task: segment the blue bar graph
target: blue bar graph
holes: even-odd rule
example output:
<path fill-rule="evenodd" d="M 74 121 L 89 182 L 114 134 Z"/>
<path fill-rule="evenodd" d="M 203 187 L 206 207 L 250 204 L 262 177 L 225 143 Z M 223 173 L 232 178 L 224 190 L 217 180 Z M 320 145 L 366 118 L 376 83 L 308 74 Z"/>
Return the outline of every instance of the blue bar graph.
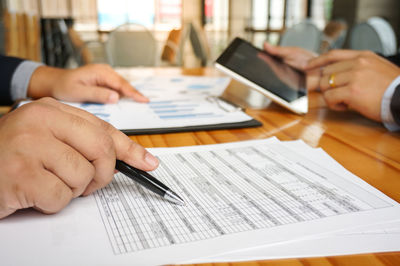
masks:
<path fill-rule="evenodd" d="M 189 114 L 171 115 L 164 115 L 158 116 L 162 119 L 173 119 L 192 118 L 209 117 L 213 117 L 216 115 L 213 113 L 197 113 L 193 114 Z"/>
<path fill-rule="evenodd" d="M 178 119 L 197 118 L 209 118 L 219 116 L 213 112 L 204 112 L 204 107 L 201 111 L 199 104 L 191 103 L 190 100 L 181 99 L 177 100 L 155 101 L 148 104 L 150 109 L 161 119 L 166 120 Z"/>
<path fill-rule="evenodd" d="M 168 110 L 154 110 L 154 111 L 156 114 L 169 113 L 186 112 L 189 112 L 194 110 L 194 108 L 190 108 L 192 109 L 184 109 Z"/>

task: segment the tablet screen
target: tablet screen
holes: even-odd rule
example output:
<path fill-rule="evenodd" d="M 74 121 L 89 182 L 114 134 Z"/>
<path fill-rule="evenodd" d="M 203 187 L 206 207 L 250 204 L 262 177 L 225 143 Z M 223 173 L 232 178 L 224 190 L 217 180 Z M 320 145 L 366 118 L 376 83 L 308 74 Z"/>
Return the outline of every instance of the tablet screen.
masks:
<path fill-rule="evenodd" d="M 218 63 L 261 87 L 262 88 L 274 94 L 288 102 L 291 102 L 306 95 L 304 74 L 297 70 L 289 66 L 278 59 L 255 47 L 246 41 L 236 38 L 216 61 Z"/>

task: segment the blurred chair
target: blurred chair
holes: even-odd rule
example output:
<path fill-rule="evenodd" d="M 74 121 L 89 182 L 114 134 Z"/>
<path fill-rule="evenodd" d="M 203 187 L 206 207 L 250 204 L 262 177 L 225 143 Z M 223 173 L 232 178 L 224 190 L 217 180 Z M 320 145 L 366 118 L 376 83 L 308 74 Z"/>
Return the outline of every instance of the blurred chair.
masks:
<path fill-rule="evenodd" d="M 69 27 L 68 30 L 68 35 L 71 41 L 74 51 L 74 55 L 79 66 L 80 65 L 84 65 L 86 64 L 93 63 L 93 56 L 89 48 L 89 45 L 95 41 L 85 42 L 83 41 L 79 35 L 78 32 L 73 29 L 73 27 Z M 100 45 L 102 44 L 99 42 L 95 42 Z"/>
<path fill-rule="evenodd" d="M 89 41 L 83 41 L 80 36 L 78 32 L 73 28 L 73 21 L 70 19 L 61 19 L 57 20 L 58 26 L 62 35 L 62 46 L 67 57 L 64 67 L 73 68 L 87 64 L 94 63 L 104 63 L 106 62 L 104 54 L 104 46 L 102 42 L 93 40 Z M 94 51 L 96 51 L 96 56 L 94 55 Z M 99 61 L 99 54 L 100 54 L 101 58 Z"/>
<path fill-rule="evenodd" d="M 163 49 L 161 59 L 171 65 L 184 66 L 184 53 L 186 45 L 189 44 L 191 45 L 192 51 L 195 58 L 200 61 L 200 66 L 205 66 L 209 58 L 209 50 L 204 30 L 200 27 L 190 22 L 183 25 L 182 29 L 175 29 L 171 30 L 169 34 L 166 42 Z"/>
<path fill-rule="evenodd" d="M 392 55 L 396 53 L 397 47 L 396 36 L 391 26 L 387 21 L 382 18 L 378 17 L 370 17 L 366 22 L 360 23 L 354 26 L 351 32 L 350 37 L 350 43 L 349 45 L 351 49 L 360 50 L 370 50 L 387 56 Z"/>
<path fill-rule="evenodd" d="M 320 47 L 322 39 L 322 34 L 321 32 L 314 23 L 308 20 L 304 20 L 306 21 L 301 22 L 286 30 L 281 36 L 279 43 L 280 46 L 296 46 L 315 52 L 319 52 Z"/>
<path fill-rule="evenodd" d="M 105 49 L 108 61 L 113 67 L 149 66 L 155 66 L 157 63 L 157 43 L 151 32 L 145 27 L 139 24 L 128 23 L 130 24 L 125 24 L 118 27 L 110 33 L 105 44 Z"/>
<path fill-rule="evenodd" d="M 61 62 L 61 66 L 67 68 L 73 68 L 82 65 L 82 57 L 80 51 L 74 47 L 69 31 L 72 27 L 72 20 L 62 19 L 58 19 L 54 21 L 57 24 L 60 35 L 58 43 L 58 47 L 54 47 L 54 50 L 61 50 L 60 54 Z M 53 51 L 48 51 L 51 52 Z"/>
<path fill-rule="evenodd" d="M 177 60 L 180 46 L 182 31 L 181 29 L 172 29 L 169 33 L 161 55 L 161 60 L 171 65 L 177 65 Z"/>
<path fill-rule="evenodd" d="M 190 42 L 192 46 L 195 56 L 200 60 L 201 64 L 201 66 L 206 66 L 209 56 L 209 51 L 206 37 L 205 32 L 201 27 L 196 24 L 192 23 L 189 24 L 190 29 L 189 36 Z"/>
<path fill-rule="evenodd" d="M 346 38 L 348 27 L 347 23 L 343 20 L 333 20 L 329 22 L 328 22 L 323 31 L 322 42 L 321 41 L 320 53 L 324 53 L 332 49 L 341 49 L 343 46 Z"/>

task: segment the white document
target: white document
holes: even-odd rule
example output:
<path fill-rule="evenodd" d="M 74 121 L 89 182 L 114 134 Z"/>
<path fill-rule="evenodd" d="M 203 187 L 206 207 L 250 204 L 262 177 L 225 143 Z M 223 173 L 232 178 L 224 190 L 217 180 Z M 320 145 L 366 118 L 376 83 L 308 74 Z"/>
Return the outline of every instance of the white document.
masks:
<path fill-rule="evenodd" d="M 327 169 L 286 148 L 274 139 L 223 144 L 174 148 L 150 149 L 161 161 L 160 167 L 152 173 L 159 179 L 185 199 L 187 206 L 178 206 L 164 200 L 143 188 L 121 174 L 116 174 L 115 179 L 108 186 L 89 197 L 77 199 L 59 214 L 48 216 L 30 212 L 23 212 L 0 221 L 0 248 L 2 255 L 2 262 L 17 265 L 35 264 L 46 265 L 78 264 L 83 265 L 111 264 L 116 265 L 148 265 L 176 263 L 213 256 L 231 251 L 308 238 L 329 232 L 376 224 L 400 219 L 400 205 L 352 174 Z"/>
<path fill-rule="evenodd" d="M 306 239 L 283 242 L 276 244 L 272 244 L 246 249 L 233 251 L 206 258 L 199 258 L 184 262 L 189 264 L 196 263 L 237 261 L 260 260 L 286 258 L 317 257 L 369 253 L 400 251 L 400 220 L 395 221 L 391 221 L 381 224 L 376 224 L 364 227 L 359 227 L 334 233 L 329 233 Z M 309 146 L 300 140 L 281 142 L 281 145 L 299 154 L 306 154 L 308 159 L 322 162 L 326 168 L 333 169 L 347 177 L 347 171 L 331 157 L 320 148 L 314 149 Z"/>

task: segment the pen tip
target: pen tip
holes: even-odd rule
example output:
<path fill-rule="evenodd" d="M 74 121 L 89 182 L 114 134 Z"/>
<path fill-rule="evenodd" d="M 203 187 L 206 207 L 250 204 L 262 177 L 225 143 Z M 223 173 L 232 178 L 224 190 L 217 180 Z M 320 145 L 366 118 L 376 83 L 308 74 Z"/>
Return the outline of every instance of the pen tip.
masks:
<path fill-rule="evenodd" d="M 165 193 L 164 198 L 174 203 L 179 205 L 184 206 L 186 205 L 185 201 L 175 193 L 173 191 L 169 190 Z"/>

